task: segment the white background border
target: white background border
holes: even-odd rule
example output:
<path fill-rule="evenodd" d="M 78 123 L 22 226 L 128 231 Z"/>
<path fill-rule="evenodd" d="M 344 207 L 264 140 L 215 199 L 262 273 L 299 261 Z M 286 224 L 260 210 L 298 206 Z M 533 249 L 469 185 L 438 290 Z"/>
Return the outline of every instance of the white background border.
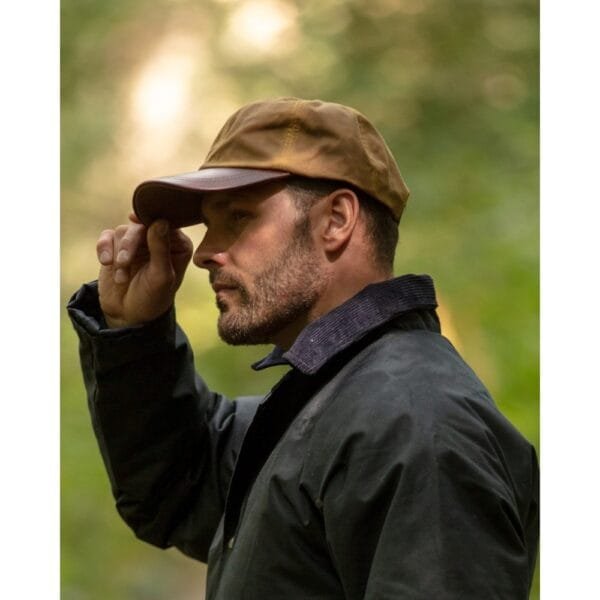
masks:
<path fill-rule="evenodd" d="M 542 1 L 542 123 L 542 188 L 541 248 L 542 254 L 541 364 L 542 368 L 541 436 L 542 508 L 541 567 L 543 600 L 566 599 L 580 600 L 597 597 L 599 591 L 598 570 L 600 531 L 599 457 L 600 433 L 598 426 L 600 395 L 600 328 L 598 323 L 600 238 L 600 156 L 599 27 L 597 3 L 577 1 L 568 3 Z"/>
<path fill-rule="evenodd" d="M 0 319 L 2 331 L 0 445 L 2 491 L 0 495 L 4 552 L 0 596 L 13 600 L 59 598 L 59 329 L 60 225 L 59 177 L 59 3 L 41 0 L 3 6 L 0 15 L 0 55 L 2 63 L 1 129 L 2 207 Z M 542 245 L 542 455 L 542 600 L 586 599 L 598 593 L 598 556 L 600 497 L 598 484 L 600 373 L 600 328 L 598 323 L 600 236 L 600 124 L 598 10 L 593 3 L 576 0 L 567 4 L 549 1 L 542 3 Z"/>
<path fill-rule="evenodd" d="M 59 449 L 59 313 L 59 277 L 60 273 L 59 144 L 59 5 L 54 0 L 39 0 L 32 2 L 5 2 L 0 9 L 0 162 L 1 184 L 0 249 L 1 254 L 0 287 L 0 407 L 0 505 L 2 545 L 2 575 L 0 579 L 0 597 L 15 600 L 59 598 L 59 504 L 60 482 Z"/>

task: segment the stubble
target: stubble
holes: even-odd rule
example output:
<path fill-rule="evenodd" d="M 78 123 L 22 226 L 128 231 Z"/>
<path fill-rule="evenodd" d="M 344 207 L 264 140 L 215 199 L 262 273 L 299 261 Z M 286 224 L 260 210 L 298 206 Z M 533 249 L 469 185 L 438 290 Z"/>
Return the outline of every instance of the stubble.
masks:
<path fill-rule="evenodd" d="M 231 307 L 226 301 L 216 302 L 221 312 L 218 322 L 218 331 L 221 338 L 227 343 L 233 345 L 247 345 L 271 343 L 276 335 L 286 327 L 306 317 L 322 293 L 326 282 L 317 259 L 313 243 L 309 233 L 308 220 L 302 220 L 295 228 L 293 236 L 289 243 L 279 255 L 273 258 L 255 278 L 250 290 L 234 277 L 224 275 L 223 281 L 228 285 L 235 285 L 239 296 L 238 302 Z"/>

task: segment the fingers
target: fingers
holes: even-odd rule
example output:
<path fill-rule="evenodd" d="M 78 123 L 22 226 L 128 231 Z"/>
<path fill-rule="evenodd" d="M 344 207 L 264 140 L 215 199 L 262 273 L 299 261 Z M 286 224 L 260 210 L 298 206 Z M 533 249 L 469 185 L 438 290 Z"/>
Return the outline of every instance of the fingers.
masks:
<path fill-rule="evenodd" d="M 102 231 L 99 237 L 96 248 L 98 259 L 102 265 L 107 266 L 114 264 L 121 267 L 127 267 L 131 262 L 139 249 L 145 241 L 145 227 L 140 224 L 133 224 L 129 225 L 122 225 L 113 230 L 106 230 Z"/>
<path fill-rule="evenodd" d="M 100 263 L 105 266 L 109 266 L 113 263 L 114 253 L 114 230 L 103 230 L 100 235 L 96 246 L 97 256 Z"/>
<path fill-rule="evenodd" d="M 142 224 L 134 222 L 134 215 L 130 215 L 130 224 L 122 225 L 113 230 L 104 230 L 99 237 L 96 247 L 99 263 L 110 270 L 104 274 L 110 277 L 114 283 L 121 285 L 127 284 L 143 265 L 147 267 L 150 280 L 156 286 L 178 289 L 193 252 L 193 245 L 190 239 L 180 230 L 170 228 L 168 222 L 163 219 L 157 220 L 148 229 Z"/>
<path fill-rule="evenodd" d="M 170 285 L 174 278 L 174 272 L 171 260 L 171 245 L 169 225 L 166 220 L 160 219 L 153 222 L 148 229 L 147 240 L 148 248 L 150 253 L 149 272 L 149 276 L 153 282 L 159 285 Z"/>
<path fill-rule="evenodd" d="M 98 256 L 102 265 L 99 276 L 99 288 L 100 304 L 109 326 L 124 326 L 148 322 L 166 311 L 173 303 L 175 294 L 182 280 L 185 268 L 192 254 L 192 244 L 188 237 L 177 229 L 170 229 L 167 220 L 158 220 L 147 228 L 141 224 L 132 222 L 101 233 L 97 245 Z"/>
<path fill-rule="evenodd" d="M 116 229 L 115 236 L 117 242 L 115 245 L 115 251 L 116 255 L 114 259 L 117 267 L 128 267 L 137 254 L 139 249 L 144 245 L 146 236 L 146 228 L 141 224 L 133 224 L 120 226 Z"/>
<path fill-rule="evenodd" d="M 174 294 L 181 284 L 184 274 L 193 252 L 193 244 L 189 237 L 177 229 L 172 229 L 166 220 L 161 219 L 152 223 L 148 230 L 147 242 L 150 255 L 150 259 L 148 267 L 148 280 L 170 294 Z"/>
<path fill-rule="evenodd" d="M 145 238 L 146 228 L 140 224 L 132 223 L 128 225 L 122 225 L 113 230 L 103 230 L 99 237 L 96 248 L 98 259 L 102 266 L 107 267 L 113 267 L 113 276 L 115 283 L 122 284 L 126 283 L 129 278 L 129 268 L 133 260 L 140 255 L 140 250 L 145 244 Z"/>
<path fill-rule="evenodd" d="M 190 238 L 180 230 L 176 229 L 171 229 L 170 244 L 170 248 L 172 264 L 175 272 L 176 282 L 176 288 L 178 289 L 183 279 L 186 269 L 189 264 L 193 254 L 193 244 Z"/>

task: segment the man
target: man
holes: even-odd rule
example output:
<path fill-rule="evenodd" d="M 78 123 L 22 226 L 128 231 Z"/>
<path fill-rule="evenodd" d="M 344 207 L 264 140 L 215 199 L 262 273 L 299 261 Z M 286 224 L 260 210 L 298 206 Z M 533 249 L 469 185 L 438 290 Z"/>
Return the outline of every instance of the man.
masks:
<path fill-rule="evenodd" d="M 245 105 L 226 122 L 199 171 L 144 182 L 135 190 L 133 223 L 102 232 L 97 247 L 101 268 L 98 282 L 82 287 L 68 306 L 81 342 L 81 359 L 94 427 L 120 513 L 139 538 L 163 548 L 173 546 L 208 565 L 207 598 L 216 600 L 259 599 L 527 599 L 534 567 L 538 535 L 538 473 L 534 450 L 497 410 L 482 384 L 440 332 L 433 284 L 428 276 L 391 277 L 398 224 L 409 192 L 382 137 L 362 114 L 337 104 L 288 98 Z M 189 343 L 174 321 L 174 298 L 192 254 L 191 242 L 178 228 L 200 222 L 207 226 L 205 238 L 193 254 L 194 265 L 207 270 L 220 312 L 217 329 L 228 344 L 275 343 L 275 350 L 254 368 L 286 363 L 291 369 L 265 398 L 226 399 L 208 389 L 195 372 Z"/>

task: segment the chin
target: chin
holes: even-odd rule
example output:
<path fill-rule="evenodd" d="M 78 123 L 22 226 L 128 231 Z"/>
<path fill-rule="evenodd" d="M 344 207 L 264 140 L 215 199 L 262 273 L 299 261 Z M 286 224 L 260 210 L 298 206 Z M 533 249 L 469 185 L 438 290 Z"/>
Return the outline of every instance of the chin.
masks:
<path fill-rule="evenodd" d="M 273 338 L 271 328 L 264 326 L 251 325 L 246 323 L 241 323 L 232 311 L 227 311 L 222 313 L 218 321 L 218 333 L 222 340 L 230 345 L 255 345 L 268 344 L 272 343 Z"/>

